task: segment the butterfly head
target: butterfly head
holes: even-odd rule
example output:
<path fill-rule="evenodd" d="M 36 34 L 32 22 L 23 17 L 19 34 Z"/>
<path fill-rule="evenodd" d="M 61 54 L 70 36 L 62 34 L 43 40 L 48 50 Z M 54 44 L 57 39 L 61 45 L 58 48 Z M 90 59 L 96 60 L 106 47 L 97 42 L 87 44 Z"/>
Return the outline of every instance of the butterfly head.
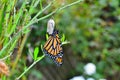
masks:
<path fill-rule="evenodd" d="M 56 37 L 57 33 L 58 35 L 58 30 L 54 30 L 52 34 L 50 35 Z"/>
<path fill-rule="evenodd" d="M 54 34 L 58 34 L 58 30 L 54 30 L 53 33 Z"/>

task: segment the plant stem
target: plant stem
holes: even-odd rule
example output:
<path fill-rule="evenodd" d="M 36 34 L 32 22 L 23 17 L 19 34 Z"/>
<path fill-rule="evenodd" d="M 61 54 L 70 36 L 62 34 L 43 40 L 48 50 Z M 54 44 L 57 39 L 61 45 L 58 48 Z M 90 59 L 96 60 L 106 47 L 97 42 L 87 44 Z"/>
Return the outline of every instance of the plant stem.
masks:
<path fill-rule="evenodd" d="M 52 5 L 53 2 L 49 3 L 44 9 L 42 9 L 32 18 L 32 20 L 30 21 L 30 23 L 37 18 L 39 15 Z M 41 0 L 40 0 L 41 1 Z M 40 3 L 41 3 L 41 2 Z"/>
<path fill-rule="evenodd" d="M 43 55 L 35 61 L 23 72 L 20 76 L 15 79 L 18 80 L 27 72 L 38 62 L 43 59 L 45 55 Z"/>
<path fill-rule="evenodd" d="M 4 60 L 8 58 L 12 55 L 12 51 L 10 54 L 6 56 L 1 59 L 0 60 L 0 61 Z"/>
<path fill-rule="evenodd" d="M 70 4 L 64 6 L 59 9 L 59 11 L 63 9 L 71 6 L 77 4 L 82 1 L 85 1 L 83 0 L 78 0 Z"/>

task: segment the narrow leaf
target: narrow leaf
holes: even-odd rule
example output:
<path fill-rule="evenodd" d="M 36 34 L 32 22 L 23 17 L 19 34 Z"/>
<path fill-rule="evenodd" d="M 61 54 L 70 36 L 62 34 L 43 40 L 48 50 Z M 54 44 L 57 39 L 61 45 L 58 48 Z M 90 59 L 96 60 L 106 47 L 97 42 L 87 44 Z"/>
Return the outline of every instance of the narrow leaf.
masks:
<path fill-rule="evenodd" d="M 63 44 L 62 45 L 70 43 L 69 41 L 65 41 L 61 43 Z"/>
<path fill-rule="evenodd" d="M 6 4 L 4 4 L 3 9 L 1 13 L 1 17 L 0 24 L 0 35 L 2 31 L 2 25 L 4 21 L 4 17 L 6 9 Z"/>
<path fill-rule="evenodd" d="M 34 60 L 38 60 L 37 59 L 39 51 L 39 48 L 37 46 L 34 51 Z"/>
<path fill-rule="evenodd" d="M 63 33 L 61 40 L 63 43 L 65 40 L 65 35 Z"/>
<path fill-rule="evenodd" d="M 46 35 L 46 39 L 47 41 L 49 37 L 47 33 Z"/>

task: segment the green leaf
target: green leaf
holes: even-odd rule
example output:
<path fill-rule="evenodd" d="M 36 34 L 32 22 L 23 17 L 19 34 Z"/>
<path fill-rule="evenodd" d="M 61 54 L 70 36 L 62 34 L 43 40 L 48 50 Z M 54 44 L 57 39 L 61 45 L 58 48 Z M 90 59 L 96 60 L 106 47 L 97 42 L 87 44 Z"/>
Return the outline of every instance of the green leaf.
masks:
<path fill-rule="evenodd" d="M 65 40 L 65 35 L 63 33 L 61 40 L 63 43 Z"/>
<path fill-rule="evenodd" d="M 6 80 L 6 76 L 3 75 L 2 78 L 2 80 Z"/>
<path fill-rule="evenodd" d="M 43 9 L 42 4 L 42 0 L 40 0 L 40 9 L 42 10 Z"/>
<path fill-rule="evenodd" d="M 46 39 L 47 41 L 49 37 L 47 33 L 46 35 Z"/>
<path fill-rule="evenodd" d="M 39 51 L 39 48 L 37 46 L 34 51 L 34 60 L 38 60 L 37 59 Z"/>
<path fill-rule="evenodd" d="M 6 8 L 6 4 L 4 4 L 2 11 L 0 17 L 1 15 L 0 22 L 0 35 L 2 33 L 2 29 L 3 25 L 2 25 L 4 21 L 4 19 Z"/>

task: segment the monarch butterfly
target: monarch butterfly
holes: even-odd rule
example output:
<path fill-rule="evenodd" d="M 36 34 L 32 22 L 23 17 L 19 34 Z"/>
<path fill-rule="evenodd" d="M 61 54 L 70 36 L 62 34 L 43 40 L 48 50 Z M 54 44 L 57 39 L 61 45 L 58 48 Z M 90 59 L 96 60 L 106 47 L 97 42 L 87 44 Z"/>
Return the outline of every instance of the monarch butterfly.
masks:
<path fill-rule="evenodd" d="M 61 43 L 60 39 L 58 35 L 58 31 L 56 30 L 54 30 L 52 34 L 51 33 L 48 39 L 43 48 L 43 52 L 44 51 L 46 56 L 48 56 L 59 66 L 63 63 L 62 56 L 63 58 L 63 53 L 61 45 Z"/>

